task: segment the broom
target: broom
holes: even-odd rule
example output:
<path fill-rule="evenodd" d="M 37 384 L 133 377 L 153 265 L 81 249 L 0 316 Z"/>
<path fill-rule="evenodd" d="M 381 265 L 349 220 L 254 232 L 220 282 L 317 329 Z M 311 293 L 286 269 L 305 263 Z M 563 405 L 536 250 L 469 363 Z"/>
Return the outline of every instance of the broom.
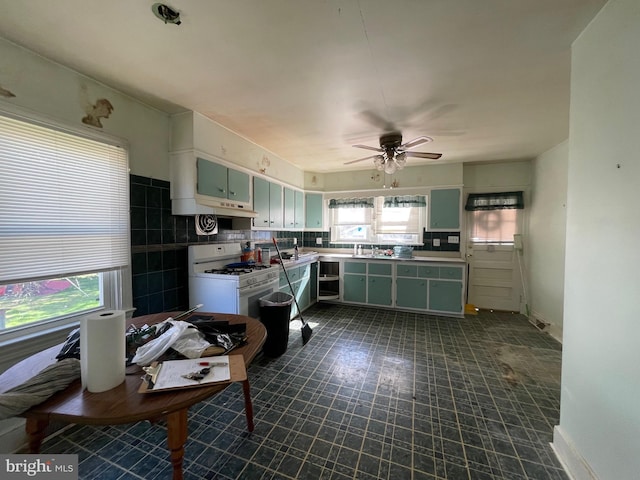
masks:
<path fill-rule="evenodd" d="M 311 328 L 302 317 L 301 311 L 296 298 L 295 293 L 290 282 L 284 263 L 275 238 L 272 238 L 283 271 L 288 284 L 296 306 L 298 313 L 300 319 L 302 323 L 301 329 L 303 345 L 307 343 L 311 337 L 312 333 L 312 329 Z"/>

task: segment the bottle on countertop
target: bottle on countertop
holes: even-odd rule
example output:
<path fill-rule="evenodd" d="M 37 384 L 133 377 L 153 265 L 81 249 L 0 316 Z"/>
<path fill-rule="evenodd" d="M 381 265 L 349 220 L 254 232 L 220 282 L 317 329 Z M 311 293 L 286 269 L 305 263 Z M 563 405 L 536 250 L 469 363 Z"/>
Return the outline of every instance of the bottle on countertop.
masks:
<path fill-rule="evenodd" d="M 255 262 L 255 254 L 254 250 L 251 246 L 251 242 L 246 242 L 246 246 L 244 248 L 243 247 L 241 260 L 244 262 Z"/>
<path fill-rule="evenodd" d="M 299 259 L 299 255 L 298 244 L 294 245 L 294 260 L 298 260 Z"/>
<path fill-rule="evenodd" d="M 260 247 L 256 247 L 255 252 L 255 260 L 258 265 L 262 265 L 263 264 L 262 259 L 262 250 Z"/>

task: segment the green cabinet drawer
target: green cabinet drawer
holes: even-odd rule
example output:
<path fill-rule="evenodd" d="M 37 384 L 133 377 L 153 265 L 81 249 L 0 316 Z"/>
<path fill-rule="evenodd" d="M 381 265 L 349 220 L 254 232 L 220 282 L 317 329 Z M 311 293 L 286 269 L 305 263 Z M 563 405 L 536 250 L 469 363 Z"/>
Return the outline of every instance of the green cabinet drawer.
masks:
<path fill-rule="evenodd" d="M 346 302 L 353 302 L 364 303 L 366 300 L 366 276 L 358 274 L 345 274 L 343 277 L 344 281 L 343 292 L 343 300 Z"/>
<path fill-rule="evenodd" d="M 398 264 L 397 267 L 397 276 L 408 277 L 416 277 L 418 268 L 416 265 L 410 265 Z"/>
<path fill-rule="evenodd" d="M 463 276 L 463 267 L 456 267 L 450 266 L 448 267 L 440 267 L 440 274 L 439 278 L 445 279 L 462 280 Z"/>
<path fill-rule="evenodd" d="M 368 273 L 371 275 L 380 275 L 391 276 L 392 272 L 392 264 L 388 263 L 373 262 L 368 264 Z"/>
<path fill-rule="evenodd" d="M 362 273 L 362 274 L 366 273 L 366 263 L 362 262 L 345 262 L 344 266 L 345 268 L 345 273 Z"/>
<path fill-rule="evenodd" d="M 418 269 L 418 277 L 423 278 L 439 278 L 439 276 L 440 268 L 435 266 L 419 266 Z"/>

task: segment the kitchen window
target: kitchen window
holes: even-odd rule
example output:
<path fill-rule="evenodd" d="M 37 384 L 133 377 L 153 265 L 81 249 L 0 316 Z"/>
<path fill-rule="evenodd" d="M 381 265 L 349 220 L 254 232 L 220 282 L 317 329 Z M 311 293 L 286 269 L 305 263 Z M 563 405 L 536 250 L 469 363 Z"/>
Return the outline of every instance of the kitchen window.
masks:
<path fill-rule="evenodd" d="M 426 210 L 426 198 L 422 196 L 395 196 L 389 197 L 379 196 L 379 197 L 339 199 L 330 200 L 329 207 L 331 214 L 331 243 L 361 243 L 381 245 L 423 245 L 422 235 L 425 226 Z"/>
<path fill-rule="evenodd" d="M 126 148 L 104 135 L 68 130 L 45 123 L 34 122 L 21 117 L 0 115 L 0 163 L 3 173 L 0 179 L 0 312 L 0 341 L 15 339 L 31 334 L 62 327 L 78 321 L 83 314 L 102 309 L 122 309 L 131 305 L 129 273 L 129 220 L 128 153 Z"/>
<path fill-rule="evenodd" d="M 514 235 L 520 232 L 522 219 L 520 213 L 524 208 L 523 191 L 512 192 L 469 194 L 464 210 L 469 211 L 469 241 L 476 243 L 505 244 L 509 245 L 514 243 Z"/>

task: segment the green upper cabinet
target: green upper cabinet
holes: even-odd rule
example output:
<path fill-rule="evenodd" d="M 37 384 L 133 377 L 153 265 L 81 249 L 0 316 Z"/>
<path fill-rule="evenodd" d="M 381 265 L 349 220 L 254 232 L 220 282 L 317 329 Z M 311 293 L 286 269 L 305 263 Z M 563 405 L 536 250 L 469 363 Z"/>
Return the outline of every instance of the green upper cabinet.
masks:
<path fill-rule="evenodd" d="M 284 197 L 283 224 L 283 228 L 288 229 L 304 229 L 304 195 L 302 191 L 296 190 L 286 187 L 284 187 L 283 192 Z"/>
<path fill-rule="evenodd" d="M 283 226 L 283 209 L 282 205 L 283 189 L 281 185 L 273 183 L 259 177 L 254 177 L 253 186 L 253 194 L 254 210 L 258 214 L 254 221 L 254 227 L 275 228 L 281 229 Z"/>
<path fill-rule="evenodd" d="M 295 228 L 295 191 L 289 188 L 285 187 L 284 190 L 284 221 L 283 228 Z"/>
<path fill-rule="evenodd" d="M 197 158 L 197 191 L 199 194 L 246 203 L 250 202 L 250 176 L 247 174 L 201 158 Z"/>
<path fill-rule="evenodd" d="M 305 223 L 305 228 L 320 229 L 323 227 L 323 205 L 322 194 L 310 193 L 306 193 L 306 200 Z"/>
<path fill-rule="evenodd" d="M 224 166 L 214 163 L 204 159 L 197 158 L 197 191 L 199 194 L 226 199 L 227 195 L 228 181 L 227 176 L 228 168 Z"/>
<path fill-rule="evenodd" d="M 258 177 L 254 177 L 253 182 L 253 193 L 254 211 L 256 211 L 258 215 L 254 220 L 254 227 L 269 227 L 270 223 L 270 206 L 269 202 L 270 192 L 270 182 Z"/>
<path fill-rule="evenodd" d="M 250 177 L 248 174 L 231 169 L 228 169 L 228 194 L 227 199 L 245 203 L 250 202 Z"/>
<path fill-rule="evenodd" d="M 304 208 L 304 195 L 302 191 L 296 190 L 294 192 L 294 226 L 296 229 L 300 229 L 304 228 L 305 213 Z"/>
<path fill-rule="evenodd" d="M 282 196 L 283 187 L 280 184 L 270 183 L 269 190 L 269 198 L 270 220 L 269 219 L 270 228 L 275 228 L 279 229 L 283 228 L 283 219 Z"/>
<path fill-rule="evenodd" d="M 457 188 L 451 189 L 432 189 L 429 196 L 429 230 L 460 230 L 460 205 L 461 191 Z"/>

